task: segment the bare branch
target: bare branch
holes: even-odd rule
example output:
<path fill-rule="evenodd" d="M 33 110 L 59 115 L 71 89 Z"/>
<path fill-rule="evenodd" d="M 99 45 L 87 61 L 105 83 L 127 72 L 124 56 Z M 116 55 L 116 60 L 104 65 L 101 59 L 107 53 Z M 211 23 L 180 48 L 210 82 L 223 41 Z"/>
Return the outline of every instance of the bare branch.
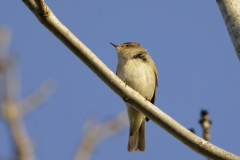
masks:
<path fill-rule="evenodd" d="M 35 158 L 32 153 L 33 153 L 31 142 L 27 134 L 25 127 L 21 121 L 22 117 L 21 113 L 19 110 L 19 106 L 15 106 L 17 105 L 10 99 L 6 98 L 5 102 L 2 107 L 4 117 L 8 123 L 10 128 L 11 133 L 14 141 L 17 153 L 18 160 L 34 160 Z"/>
<path fill-rule="evenodd" d="M 24 100 L 22 101 L 20 105 L 23 113 L 25 115 L 31 111 L 36 108 L 42 103 L 44 102 L 53 94 L 54 90 L 54 82 L 49 80 L 48 81 L 44 81 L 43 83 L 37 90 Z"/>
<path fill-rule="evenodd" d="M 208 142 L 197 136 L 181 125 L 176 121 L 167 115 L 158 108 L 151 103 L 145 99 L 139 94 L 129 87 L 122 81 L 89 49 L 59 21 L 55 16 L 51 10 L 47 6 L 46 9 L 47 13 L 44 13 L 44 16 L 37 14 L 39 9 L 42 9 L 32 0 L 23 0 L 23 1 L 44 26 L 56 36 L 60 40 L 79 58 L 104 82 L 117 94 L 122 98 L 127 97 L 129 103 L 133 105 L 138 110 L 144 114 L 152 120 L 186 145 L 190 148 L 201 154 L 206 157 L 211 159 L 224 160 L 240 160 L 240 157 L 239 157 L 216 146 L 215 146 Z"/>
<path fill-rule="evenodd" d="M 104 139 L 110 136 L 114 135 L 119 132 L 128 125 L 127 118 L 128 120 L 126 111 L 125 111 L 121 113 L 120 113 L 118 117 L 116 119 L 108 121 L 108 122 L 101 124 L 94 122 L 96 123 L 91 123 L 91 126 L 84 135 L 81 142 L 79 147 L 78 147 L 76 156 L 75 156 L 74 160 L 89 160 L 91 155 L 98 144 Z M 92 119 L 88 120 L 87 119 L 86 123 L 92 122 Z"/>
<path fill-rule="evenodd" d="M 6 49 L 5 48 L 0 50 L 0 52 L 6 52 L 6 53 L 0 53 L 1 57 L 0 62 L 1 69 L 0 71 L 1 79 L 4 79 L 3 84 L 4 82 L 5 90 L 2 92 L 5 92 L 5 95 L 2 101 L 0 109 L 1 113 L 1 115 L 6 121 L 9 125 L 10 131 L 12 135 L 13 140 L 16 153 L 16 156 L 18 160 L 34 160 L 35 158 L 32 153 L 33 148 L 31 145 L 30 139 L 27 134 L 25 127 L 22 123 L 22 114 L 20 108 L 16 102 L 15 104 L 14 98 L 16 98 L 14 94 L 18 89 L 17 84 L 18 86 L 18 81 L 17 77 L 15 80 L 12 76 L 13 74 L 13 67 L 15 63 L 13 62 L 15 62 L 12 57 L 7 56 L 7 53 Z M 10 32 L 7 30 L 3 30 L 5 31 L 0 30 L 0 37 L 7 37 L 7 41 L 9 41 L 9 36 L 2 36 L 2 32 L 6 35 L 11 35 L 3 32 Z M 4 44 L 3 39 L 0 42 Z M 4 47 L 6 46 L 2 46 L 0 47 Z"/>
<path fill-rule="evenodd" d="M 0 58 L 2 58 L 7 52 L 10 42 L 11 36 L 11 32 L 8 26 L 1 26 L 0 33 L 1 37 L 0 35 Z"/>
<path fill-rule="evenodd" d="M 19 87 L 19 78 L 14 75 L 14 69 L 16 61 L 14 57 L 7 56 L 7 49 L 4 48 L 7 43 L 4 40 L 6 37 L 8 42 L 10 33 L 4 33 L 10 31 L 0 29 L 0 77 L 1 83 L 4 87 L 1 88 L 4 95 L 0 103 L 0 111 L 1 115 L 6 121 L 9 125 L 10 131 L 13 141 L 15 149 L 16 155 L 14 155 L 14 159 L 21 160 L 34 160 L 35 158 L 33 154 L 33 148 L 25 127 L 22 122 L 23 114 L 32 109 L 48 98 L 50 94 L 53 89 L 53 83 L 50 83 L 50 81 L 46 81 L 36 92 L 28 97 L 24 102 L 20 103 L 16 102 L 16 98 L 18 93 Z M 5 51 L 6 53 L 1 53 Z"/>
<path fill-rule="evenodd" d="M 89 160 L 92 153 L 96 146 L 99 142 L 99 140 L 97 136 L 99 132 L 100 126 L 99 124 L 94 124 L 96 125 L 93 125 L 90 129 L 84 136 L 82 139 L 82 141 L 79 147 L 78 148 L 76 156 L 75 156 L 74 160 Z"/>
<path fill-rule="evenodd" d="M 217 3 L 221 12 L 223 18 L 229 34 L 232 42 L 234 46 L 235 50 L 236 53 L 240 61 L 240 1 L 238 0 L 216 0 Z"/>

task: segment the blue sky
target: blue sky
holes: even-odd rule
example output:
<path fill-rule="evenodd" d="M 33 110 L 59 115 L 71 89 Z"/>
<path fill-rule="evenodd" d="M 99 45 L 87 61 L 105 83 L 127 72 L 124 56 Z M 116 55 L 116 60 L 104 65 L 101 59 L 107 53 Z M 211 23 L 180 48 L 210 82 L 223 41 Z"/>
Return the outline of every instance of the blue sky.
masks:
<path fill-rule="evenodd" d="M 189 0 L 181 1 L 113 1 L 108 0 L 96 1 L 63 1 L 45 1 L 62 23 L 67 27 L 103 61 L 109 68 L 115 72 L 117 63 L 116 51 L 108 42 L 119 43 L 130 41 L 140 42 L 142 46 L 148 50 L 157 67 L 159 76 L 156 105 L 162 110 L 187 128 L 195 128 L 196 133 L 201 136 L 203 131 L 198 123 L 201 109 L 207 109 L 213 122 L 210 141 L 214 144 L 240 156 L 239 146 L 240 142 L 239 136 L 240 90 L 240 65 L 219 10 L 215 1 L 193 1 Z M 82 129 L 86 119 L 90 116 L 95 115 L 103 122 L 112 119 L 125 109 L 125 103 L 110 89 L 88 68 L 51 33 L 39 22 L 22 1 L 2 1 L 0 8 L 0 24 L 7 24 L 13 32 L 10 50 L 20 55 L 19 65 L 21 73 L 21 99 L 32 93 L 44 80 L 49 78 L 55 80 L 57 88 L 55 94 L 39 108 L 24 118 L 28 132 L 33 142 L 37 159 L 46 160 L 70 160 L 74 155 L 82 134 Z M 127 152 L 128 127 L 116 135 L 108 138 L 98 145 L 92 157 L 93 160 L 106 159 L 125 160 L 165 159 L 171 160 L 178 159 L 193 159 L 198 160 L 207 159 L 193 151 L 151 121 L 147 123 L 146 134 L 147 147 L 145 153 L 137 152 L 131 153 Z M 1 119 L 0 124 L 0 156 L 9 156 L 13 154 L 11 146 L 11 142 L 8 129 L 5 123 Z"/>

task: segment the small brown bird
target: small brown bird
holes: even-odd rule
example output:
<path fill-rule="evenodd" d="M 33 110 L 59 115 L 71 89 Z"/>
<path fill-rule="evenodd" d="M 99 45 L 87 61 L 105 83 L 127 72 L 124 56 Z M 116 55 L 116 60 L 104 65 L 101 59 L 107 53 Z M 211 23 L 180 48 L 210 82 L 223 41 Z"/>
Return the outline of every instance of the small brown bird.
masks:
<path fill-rule="evenodd" d="M 125 82 L 129 86 L 139 93 L 149 101 L 154 104 L 155 100 L 156 92 L 157 84 L 158 86 L 157 79 L 157 70 L 153 61 L 146 51 L 139 43 L 131 42 L 128 42 L 118 45 L 111 43 L 117 50 L 118 58 L 117 72 L 117 76 Z M 128 145 L 128 151 L 131 152 L 136 150 L 143 151 L 145 150 L 145 121 L 149 119 L 137 110 L 132 107 L 129 103 L 126 103 L 127 107 L 129 120 L 130 124 L 130 131 Z"/>

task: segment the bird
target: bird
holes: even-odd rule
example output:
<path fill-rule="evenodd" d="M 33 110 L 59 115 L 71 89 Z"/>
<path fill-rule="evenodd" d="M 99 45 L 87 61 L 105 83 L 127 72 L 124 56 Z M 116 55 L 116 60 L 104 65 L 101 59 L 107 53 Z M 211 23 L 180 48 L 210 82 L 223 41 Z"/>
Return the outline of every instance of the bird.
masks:
<path fill-rule="evenodd" d="M 117 68 L 116 75 L 129 86 L 143 96 L 147 100 L 154 104 L 156 95 L 156 89 L 158 85 L 158 73 L 155 65 L 152 59 L 149 55 L 146 49 L 141 46 L 140 43 L 134 42 L 129 42 L 123 43 L 118 45 L 110 42 L 111 45 L 115 47 L 117 51 L 118 63 Z M 125 102 L 127 107 L 128 116 L 130 125 L 130 128 L 127 151 L 132 152 L 138 150 L 142 152 L 145 151 L 146 146 L 145 141 L 145 122 L 149 120 L 146 116 L 137 110 L 129 103 Z"/>

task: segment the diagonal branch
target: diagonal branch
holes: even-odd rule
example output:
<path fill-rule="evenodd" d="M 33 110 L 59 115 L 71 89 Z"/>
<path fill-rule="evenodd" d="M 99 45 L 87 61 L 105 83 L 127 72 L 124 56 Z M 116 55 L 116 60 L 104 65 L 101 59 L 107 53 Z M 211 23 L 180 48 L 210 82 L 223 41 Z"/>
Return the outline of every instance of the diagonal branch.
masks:
<path fill-rule="evenodd" d="M 182 142 L 190 148 L 206 157 L 211 159 L 224 160 L 240 160 L 240 157 L 237 156 L 218 147 L 213 145 L 192 133 L 188 130 L 151 103 L 143 98 L 142 96 L 129 87 L 114 74 L 104 63 L 73 34 L 58 20 L 48 6 L 44 2 L 43 0 L 22 0 L 44 26 L 50 31 L 81 60 L 106 84 L 117 94 L 122 98 L 127 97 L 129 103 L 133 105 L 138 110 L 144 114 L 164 129 Z M 37 5 L 40 3 L 41 1 L 41 5 Z"/>

